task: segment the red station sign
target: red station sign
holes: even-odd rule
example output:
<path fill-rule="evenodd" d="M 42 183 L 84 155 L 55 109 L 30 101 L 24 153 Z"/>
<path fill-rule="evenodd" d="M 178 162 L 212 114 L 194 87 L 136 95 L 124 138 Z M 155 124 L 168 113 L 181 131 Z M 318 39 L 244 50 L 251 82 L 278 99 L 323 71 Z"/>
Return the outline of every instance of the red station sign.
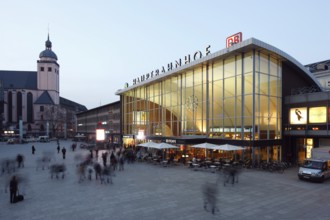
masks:
<path fill-rule="evenodd" d="M 239 32 L 226 38 L 226 48 L 228 48 L 234 44 L 238 43 L 242 41 L 242 32 Z"/>

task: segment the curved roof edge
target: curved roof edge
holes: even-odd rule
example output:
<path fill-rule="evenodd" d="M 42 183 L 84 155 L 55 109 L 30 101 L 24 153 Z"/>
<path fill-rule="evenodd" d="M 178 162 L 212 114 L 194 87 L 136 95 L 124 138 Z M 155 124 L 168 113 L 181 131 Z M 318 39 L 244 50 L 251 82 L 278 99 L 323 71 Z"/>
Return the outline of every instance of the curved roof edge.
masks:
<path fill-rule="evenodd" d="M 238 50 L 243 49 L 249 46 L 254 46 L 262 48 L 277 54 L 284 58 L 295 65 L 301 70 L 323 91 L 324 90 L 316 78 L 310 71 L 294 58 L 281 50 L 277 48 L 259 40 L 255 38 L 250 38 L 227 48 L 223 49 L 210 54 L 210 55 L 203 57 L 200 59 L 191 62 L 185 65 L 179 67 L 172 70 L 159 75 L 147 80 L 128 87 L 126 88 L 117 90 L 116 95 L 119 95 L 130 90 L 161 79 L 173 74 L 173 73 L 182 71 L 183 70 L 194 66 L 211 60 L 217 57 L 232 53 L 233 52 Z"/>
<path fill-rule="evenodd" d="M 278 54 L 294 64 L 295 65 L 300 69 L 314 81 L 322 91 L 324 91 L 320 83 L 316 78 L 311 72 L 307 70 L 307 68 L 294 58 L 288 54 L 281 50 L 277 48 L 259 40 L 254 38 L 247 39 L 253 42 L 251 43 L 258 46 L 259 46 L 275 53 Z"/>

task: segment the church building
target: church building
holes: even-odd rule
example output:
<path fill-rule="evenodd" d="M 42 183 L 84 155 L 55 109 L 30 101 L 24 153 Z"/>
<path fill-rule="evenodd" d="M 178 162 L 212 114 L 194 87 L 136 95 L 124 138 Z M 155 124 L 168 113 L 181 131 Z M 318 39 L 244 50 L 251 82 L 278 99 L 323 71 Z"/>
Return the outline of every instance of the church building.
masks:
<path fill-rule="evenodd" d="M 39 55 L 39 60 L 37 60 L 37 71 L 16 71 L 0 70 L 0 110 L 1 116 L 0 129 L 3 136 L 22 133 L 25 137 L 45 135 L 52 137 L 69 137 L 75 135 L 76 113 L 88 110 L 85 106 L 74 102 L 64 98 L 60 97 L 60 67 L 57 56 L 52 49 L 52 43 L 48 36 L 47 40 L 45 43 L 45 49 Z"/>

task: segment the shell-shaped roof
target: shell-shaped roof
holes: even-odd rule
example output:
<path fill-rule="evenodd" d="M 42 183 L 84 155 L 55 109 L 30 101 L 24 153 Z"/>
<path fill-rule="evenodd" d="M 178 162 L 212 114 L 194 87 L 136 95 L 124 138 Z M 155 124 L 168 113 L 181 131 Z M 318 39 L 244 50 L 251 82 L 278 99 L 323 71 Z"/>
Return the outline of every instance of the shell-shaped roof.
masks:
<path fill-rule="evenodd" d="M 286 53 L 273 46 L 270 45 L 254 38 L 251 38 L 236 44 L 230 47 L 216 52 L 202 58 L 189 63 L 169 71 L 165 73 L 159 74 L 159 75 L 147 80 L 128 87 L 123 89 L 119 89 L 115 94 L 118 95 L 122 94 L 132 89 L 145 85 L 155 82 L 159 81 L 171 75 L 200 64 L 208 62 L 215 59 L 228 56 L 230 54 L 244 51 L 252 49 L 267 50 L 279 55 L 280 56 L 291 64 L 299 69 L 301 74 L 308 77 L 321 91 L 322 88 L 319 82 L 311 72 L 305 67 L 295 59 Z"/>

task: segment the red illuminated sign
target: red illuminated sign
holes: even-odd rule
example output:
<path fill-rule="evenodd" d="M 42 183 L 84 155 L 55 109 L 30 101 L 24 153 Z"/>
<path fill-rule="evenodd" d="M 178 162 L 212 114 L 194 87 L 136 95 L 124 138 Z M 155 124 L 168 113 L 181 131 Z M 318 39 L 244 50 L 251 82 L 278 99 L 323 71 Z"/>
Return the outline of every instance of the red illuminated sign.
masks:
<path fill-rule="evenodd" d="M 234 44 L 238 43 L 242 41 L 242 32 L 239 32 L 226 38 L 226 48 L 227 48 L 233 45 Z"/>

